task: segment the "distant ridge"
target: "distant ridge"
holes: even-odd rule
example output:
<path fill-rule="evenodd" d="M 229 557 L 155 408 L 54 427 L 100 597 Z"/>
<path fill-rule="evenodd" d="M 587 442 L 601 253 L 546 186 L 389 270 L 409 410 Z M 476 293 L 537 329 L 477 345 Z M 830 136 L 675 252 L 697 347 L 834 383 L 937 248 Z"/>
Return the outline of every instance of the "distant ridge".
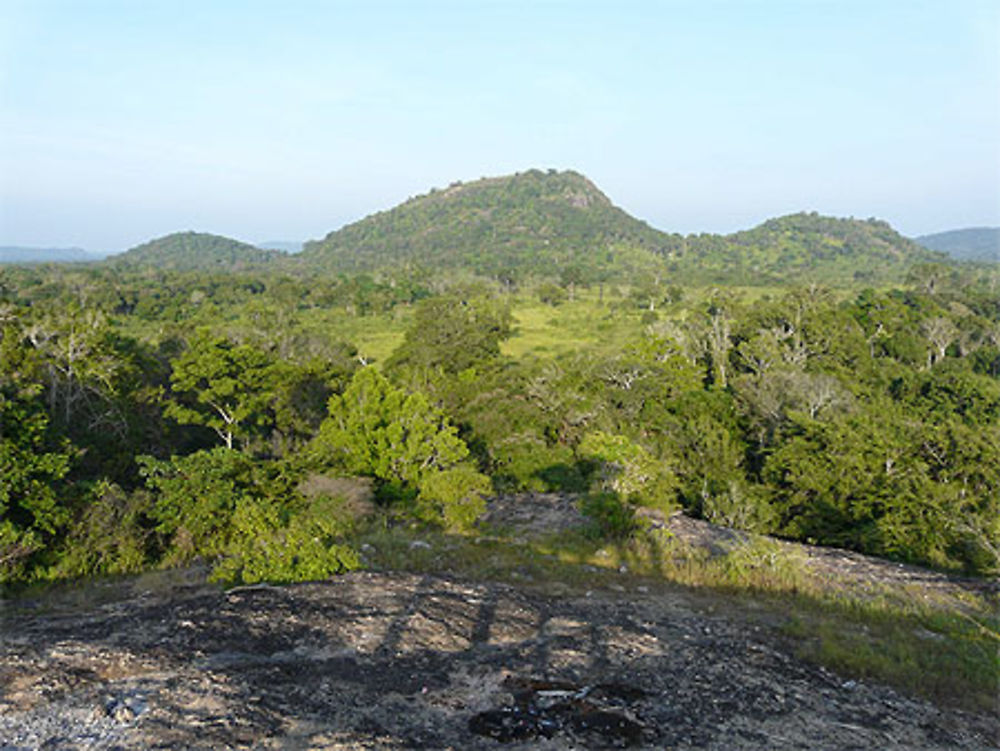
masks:
<path fill-rule="evenodd" d="M 946 253 L 955 258 L 961 260 L 1000 263 L 1000 227 L 974 227 L 941 232 L 917 237 L 915 241 L 925 247 Z"/>
<path fill-rule="evenodd" d="M 204 270 L 208 271 L 245 270 L 268 265 L 285 256 L 281 252 L 263 249 L 223 236 L 188 231 L 170 234 L 144 243 L 108 260 L 108 262 L 118 266 L 141 267 L 151 267 L 169 270 Z"/>
<path fill-rule="evenodd" d="M 531 170 L 512 175 L 461 182 L 410 199 L 396 207 L 367 217 L 328 234 L 323 240 L 308 242 L 294 262 L 325 271 L 348 273 L 398 267 L 430 270 L 460 269 L 495 277 L 542 275 L 589 279 L 639 278 L 651 275 L 681 283 L 769 284 L 790 281 L 839 285 L 903 281 L 910 265 L 946 258 L 902 236 L 883 221 L 832 218 L 804 212 L 770 220 L 753 229 L 728 235 L 703 234 L 686 236 L 661 232 L 617 207 L 590 180 L 575 171 Z"/>
<path fill-rule="evenodd" d="M 43 248 L 16 246 L 2 246 L 0 250 L 0 263 L 6 264 L 86 262 L 99 260 L 99 256 L 88 252 L 80 248 Z"/>

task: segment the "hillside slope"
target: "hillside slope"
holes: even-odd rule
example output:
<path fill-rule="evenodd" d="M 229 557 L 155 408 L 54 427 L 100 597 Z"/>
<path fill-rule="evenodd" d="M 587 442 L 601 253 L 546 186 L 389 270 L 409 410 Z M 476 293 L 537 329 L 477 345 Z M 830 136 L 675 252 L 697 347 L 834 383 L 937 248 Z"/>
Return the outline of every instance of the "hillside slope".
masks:
<path fill-rule="evenodd" d="M 9 686 L 0 700 L 0 733 L 16 748 L 222 748 L 403 749 L 424 748 L 499 749 L 614 748 L 748 751 L 752 749 L 859 748 L 925 751 L 992 749 L 998 730 L 996 717 L 946 709 L 890 689 L 865 676 L 838 675 L 800 658 L 764 619 L 735 600 L 623 576 L 610 587 L 598 577 L 586 591 L 555 585 L 517 588 L 493 581 L 477 582 L 446 575 L 370 572 L 288 587 L 258 586 L 222 591 L 194 580 L 131 592 L 128 579 L 101 593 L 104 603 L 59 609 L 52 603 L 2 614 L 0 672 Z"/>

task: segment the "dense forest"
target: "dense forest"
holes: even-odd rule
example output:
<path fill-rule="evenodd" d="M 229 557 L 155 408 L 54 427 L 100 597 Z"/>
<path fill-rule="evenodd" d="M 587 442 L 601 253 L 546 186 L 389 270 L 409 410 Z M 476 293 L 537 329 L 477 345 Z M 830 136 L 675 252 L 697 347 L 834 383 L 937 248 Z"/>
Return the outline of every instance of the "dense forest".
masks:
<path fill-rule="evenodd" d="M 574 303 L 551 293 L 548 282 L 512 295 L 496 284 L 460 282 L 439 292 L 348 278 L 310 285 L 282 276 L 141 275 L 108 270 L 5 270 L 0 288 L 1 570 L 4 581 L 126 571 L 208 557 L 232 578 L 300 578 L 338 571 L 358 561 L 344 541 L 358 494 L 371 487 L 378 502 L 402 517 L 460 530 L 471 524 L 488 492 L 555 488 L 579 493 L 608 534 L 627 532 L 635 506 L 674 507 L 719 523 L 969 572 L 996 571 L 1000 529 L 1000 300 L 991 286 L 923 268 L 919 286 L 838 296 L 818 287 L 792 288 L 750 301 L 737 290 L 685 290 L 653 312 L 628 289 L 579 292 Z M 542 345 L 519 357 L 505 354 L 522 314 L 576 309 L 573 320 L 592 327 L 592 342 L 565 352 Z M 388 358 L 376 363 L 339 334 L 360 318 L 403 334 Z"/>
<path fill-rule="evenodd" d="M 218 240 L 210 270 L 190 268 L 192 234 L 175 236 L 176 264 L 161 258 L 83 266 L 0 266 L 0 585 L 209 561 L 219 579 L 287 581 L 320 577 L 362 565 L 351 534 L 374 506 L 385 523 L 428 525 L 456 532 L 470 529 L 490 493 L 547 490 L 575 493 L 601 535 L 629 535 L 641 507 L 676 510 L 728 526 L 975 574 L 1000 571 L 1000 297 L 996 267 L 947 265 L 904 241 L 885 224 L 796 214 L 728 238 L 713 257 L 739 280 L 761 267 L 790 270 L 769 287 L 696 284 L 669 265 L 709 253 L 659 244 L 663 236 L 633 219 L 624 230 L 613 223 L 625 216 L 578 176 L 557 175 L 559 200 L 540 195 L 511 203 L 526 228 L 515 243 L 498 225 L 495 257 L 463 235 L 423 241 L 417 211 L 432 210 L 437 195 L 350 227 L 357 270 L 306 271 L 332 239 L 308 247 L 301 261 L 260 256 L 250 245 L 221 262 L 234 247 Z M 450 187 L 469 216 L 502 215 L 488 183 Z M 433 266 L 432 249 L 465 248 L 465 264 Z M 598 207 L 600 217 L 548 224 L 560 199 L 559 213 Z M 834 287 L 793 283 L 822 269 L 839 269 Z M 411 237 L 412 259 L 397 256 L 399 237 Z M 892 285 L 868 283 L 891 272 L 900 278 Z M 542 172 L 530 179 L 551 187 Z"/>

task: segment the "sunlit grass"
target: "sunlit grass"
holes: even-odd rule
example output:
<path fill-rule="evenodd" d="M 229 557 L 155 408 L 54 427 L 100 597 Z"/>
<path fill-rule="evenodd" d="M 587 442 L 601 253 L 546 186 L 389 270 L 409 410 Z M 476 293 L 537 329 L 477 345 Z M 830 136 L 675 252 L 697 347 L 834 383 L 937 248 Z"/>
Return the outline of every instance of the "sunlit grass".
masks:
<path fill-rule="evenodd" d="M 555 306 L 541 302 L 528 289 L 510 298 L 514 324 L 514 335 L 501 345 L 503 354 L 515 358 L 531 355 L 551 357 L 582 350 L 610 352 L 619 350 L 623 343 L 636 336 L 646 328 L 643 318 L 644 310 L 628 302 L 629 289 L 627 285 L 606 285 L 603 293 L 598 287 L 578 288 L 573 298 Z M 659 308 L 655 314 L 660 319 L 689 317 L 693 308 L 706 301 L 721 288 L 715 286 L 683 288 L 683 299 L 680 303 Z M 758 286 L 754 287 L 726 287 L 725 294 L 745 303 L 752 303 L 767 299 L 779 299 L 789 291 L 779 286 Z M 838 290 L 833 294 L 836 300 L 851 296 L 853 291 Z"/>
<path fill-rule="evenodd" d="M 367 362 L 382 363 L 389 357 L 402 342 L 407 328 L 412 317 L 412 308 L 398 308 L 392 312 L 373 315 L 353 316 L 338 310 L 311 311 L 308 317 L 308 329 L 321 334 L 332 341 L 340 341 L 347 342 L 357 347 L 360 356 L 364 357 Z"/>
<path fill-rule="evenodd" d="M 544 357 L 552 357 L 585 349 L 590 351 L 613 350 L 620 348 L 623 341 L 642 331 L 639 312 L 617 310 L 598 299 L 597 293 L 592 290 L 578 296 L 574 301 L 552 306 L 524 297 L 517 299 L 512 307 L 514 329 L 513 336 L 502 344 L 502 354 L 517 359 L 529 354 Z"/>

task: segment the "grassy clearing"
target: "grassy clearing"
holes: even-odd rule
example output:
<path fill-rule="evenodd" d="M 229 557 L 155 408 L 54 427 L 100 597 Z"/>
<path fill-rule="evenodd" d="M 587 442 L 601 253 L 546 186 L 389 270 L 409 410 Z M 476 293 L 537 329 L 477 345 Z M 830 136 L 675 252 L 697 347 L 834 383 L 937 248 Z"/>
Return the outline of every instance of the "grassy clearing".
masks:
<path fill-rule="evenodd" d="M 392 312 L 375 315 L 357 316 L 348 315 L 340 311 L 308 311 L 307 327 L 331 339 L 352 343 L 367 360 L 375 362 L 384 362 L 403 340 L 404 334 L 412 316 L 412 309 L 402 307 Z"/>
<path fill-rule="evenodd" d="M 552 357 L 582 350 L 610 353 L 620 350 L 622 343 L 635 336 L 647 326 L 642 321 L 644 310 L 626 303 L 629 288 L 618 285 L 609 285 L 602 295 L 598 288 L 578 289 L 573 300 L 554 306 L 541 302 L 527 291 L 511 299 L 515 330 L 513 336 L 502 344 L 502 352 L 509 357 L 520 358 L 529 355 Z M 689 315 L 691 306 L 709 299 L 717 287 L 686 288 L 683 302 L 658 311 L 661 320 Z M 788 292 L 784 287 L 729 287 L 726 291 L 744 302 L 755 302 L 769 298 L 777 299 Z"/>
<path fill-rule="evenodd" d="M 910 587 L 838 588 L 811 572 L 803 555 L 765 538 L 751 538 L 719 555 L 683 544 L 660 531 L 609 544 L 578 533 L 530 541 L 502 534 L 460 536 L 423 532 L 416 539 L 412 530 L 382 526 L 364 532 L 357 542 L 364 545 L 373 569 L 447 573 L 540 588 L 557 593 L 609 587 L 613 585 L 672 583 L 730 609 L 734 615 L 758 620 L 774 629 L 804 659 L 825 666 L 848 679 L 877 681 L 942 704 L 982 712 L 996 711 L 1000 674 L 1000 617 L 995 602 L 975 593 L 929 596 Z"/>
<path fill-rule="evenodd" d="M 502 344 L 502 354 L 518 359 L 528 355 L 552 357 L 582 350 L 612 352 L 620 349 L 622 342 L 636 335 L 643 327 L 640 317 L 641 312 L 614 310 L 605 303 L 600 302 L 596 293 L 580 296 L 575 300 L 554 307 L 524 298 L 516 300 L 512 308 L 514 323 L 514 335 Z"/>

